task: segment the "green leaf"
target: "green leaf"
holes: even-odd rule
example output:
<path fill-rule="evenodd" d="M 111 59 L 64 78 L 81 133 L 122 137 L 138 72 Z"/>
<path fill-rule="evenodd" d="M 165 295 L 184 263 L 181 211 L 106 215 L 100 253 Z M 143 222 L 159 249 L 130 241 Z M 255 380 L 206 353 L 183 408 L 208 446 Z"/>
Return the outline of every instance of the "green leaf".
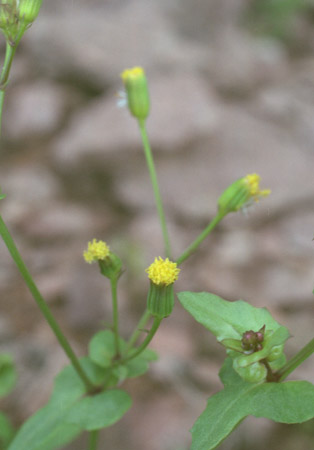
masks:
<path fill-rule="evenodd" d="M 154 351 L 150 349 L 145 349 L 140 355 L 133 359 L 129 361 L 123 366 L 127 368 L 127 377 L 131 378 L 139 376 L 144 374 L 148 370 L 150 361 L 154 361 L 158 359 L 157 355 Z"/>
<path fill-rule="evenodd" d="M 86 389 L 84 384 L 77 374 L 74 368 L 71 365 L 64 368 L 58 375 L 55 380 L 55 386 L 51 397 L 46 406 L 38 411 L 25 422 L 10 445 L 8 450 L 20 450 L 25 448 L 33 450 L 52 450 L 58 448 L 74 439 L 83 429 L 79 424 L 67 421 L 67 417 L 73 408 L 75 408 L 83 398 L 86 393 Z M 106 371 L 93 364 L 88 358 L 84 358 L 79 361 L 83 368 L 93 382 L 97 384 L 106 377 Z"/>
<path fill-rule="evenodd" d="M 14 436 L 15 431 L 12 425 L 5 414 L 1 412 L 0 413 L 0 449 L 5 449 Z"/>
<path fill-rule="evenodd" d="M 16 373 L 14 363 L 11 355 L 7 354 L 1 354 L 0 357 L 0 398 L 6 395 L 14 388 L 16 381 Z"/>
<path fill-rule="evenodd" d="M 209 330 L 216 336 L 218 341 L 225 339 L 241 339 L 244 332 L 253 329 L 255 332 L 265 325 L 267 330 L 275 331 L 282 326 L 273 319 L 271 315 L 266 308 L 256 308 L 241 300 L 231 302 L 224 300 L 213 294 L 204 292 L 200 293 L 186 292 L 179 292 L 178 297 L 183 307 L 200 323 Z M 285 328 L 284 336 L 289 336 L 289 332 Z"/>
<path fill-rule="evenodd" d="M 205 410 L 197 420 L 192 429 L 192 443 L 191 450 L 210 450 L 216 448 L 244 418 L 250 415 L 257 417 L 265 417 L 278 422 L 287 423 L 301 423 L 314 417 L 314 385 L 305 381 L 290 381 L 282 383 L 273 383 L 253 384 L 244 382 L 232 368 L 232 359 L 228 357 L 219 375 L 226 387 L 209 399 Z"/>
<path fill-rule="evenodd" d="M 116 353 L 115 348 L 115 338 L 113 332 L 109 330 L 104 330 L 95 334 L 91 340 L 89 344 L 89 355 L 92 361 L 102 367 L 110 367 L 112 360 Z M 119 337 L 120 348 L 122 352 L 125 347 L 126 347 L 126 343 Z"/>
<path fill-rule="evenodd" d="M 118 421 L 126 412 L 130 407 L 132 402 L 130 397 L 125 391 L 115 389 L 117 390 L 112 390 L 103 392 L 94 396 L 86 397 L 83 399 L 71 409 L 65 419 L 68 422 L 79 425 L 83 429 L 88 431 L 97 430 L 111 425 Z"/>

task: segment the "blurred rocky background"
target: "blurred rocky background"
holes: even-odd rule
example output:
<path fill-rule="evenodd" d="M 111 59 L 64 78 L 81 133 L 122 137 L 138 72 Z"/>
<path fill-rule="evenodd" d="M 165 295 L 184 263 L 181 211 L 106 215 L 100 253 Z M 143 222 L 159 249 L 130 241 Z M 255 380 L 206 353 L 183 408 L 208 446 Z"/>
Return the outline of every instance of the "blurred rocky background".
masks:
<path fill-rule="evenodd" d="M 79 355 L 85 355 L 89 338 L 111 320 L 110 288 L 95 266 L 86 266 L 81 255 L 90 238 L 104 239 L 123 258 L 125 269 L 119 288 L 122 331 L 127 338 L 145 307 L 148 282 L 143 270 L 164 250 L 137 127 L 127 111 L 117 108 L 117 92 L 121 89 L 120 72 L 127 67 L 143 65 L 149 78 L 152 106 L 148 126 L 169 224 L 174 256 L 178 256 L 215 214 L 217 197 L 232 181 L 248 173 L 257 172 L 262 176 L 262 187 L 272 189 L 272 195 L 244 214 L 230 215 L 183 266 L 177 290 L 211 291 L 229 300 L 243 299 L 257 306 L 266 306 L 278 321 L 290 328 L 292 336 L 286 347 L 289 357 L 311 338 L 313 330 L 314 132 L 314 5 L 312 0 L 158 0 L 44 0 L 42 11 L 18 49 L 6 95 L 0 170 L 1 188 L 7 196 L 1 203 L 1 212 L 43 294 Z M 223 348 L 177 304 L 173 315 L 164 321 L 151 346 L 160 352 L 160 358 L 147 375 L 127 383 L 125 388 L 134 396 L 134 405 L 122 421 L 102 433 L 99 449 L 134 450 L 187 450 L 190 446 L 189 428 L 205 407 L 207 397 L 221 388 L 218 371 L 225 355 Z M 49 399 L 54 376 L 67 362 L 5 249 L 0 242 L 0 350 L 13 353 L 20 375 L 16 390 L 0 404 L 17 426 Z M 220 446 L 221 450 L 313 449 L 313 421 L 299 426 L 276 425 L 267 420 L 249 418 Z M 314 381 L 313 358 L 294 372 L 293 377 Z M 82 436 L 66 450 L 86 450 L 86 436 Z M 0 48 L 4 56 L 4 38 Z"/>

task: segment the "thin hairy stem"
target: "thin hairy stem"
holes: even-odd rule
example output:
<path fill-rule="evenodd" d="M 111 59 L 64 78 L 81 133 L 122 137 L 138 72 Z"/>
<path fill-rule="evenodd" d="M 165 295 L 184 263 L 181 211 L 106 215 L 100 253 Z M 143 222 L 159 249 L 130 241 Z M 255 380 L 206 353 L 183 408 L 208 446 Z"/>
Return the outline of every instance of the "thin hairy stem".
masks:
<path fill-rule="evenodd" d="M 276 373 L 279 377 L 279 381 L 282 381 L 300 365 L 304 361 L 311 356 L 314 352 L 314 338 L 306 345 L 292 358 Z"/>
<path fill-rule="evenodd" d="M 147 133 L 146 129 L 145 120 L 138 120 L 145 155 L 148 168 L 153 189 L 155 198 L 156 205 L 158 213 L 161 226 L 165 249 L 165 254 L 169 259 L 171 255 L 171 249 L 169 236 L 166 222 L 165 215 L 159 188 L 153 157 Z"/>
<path fill-rule="evenodd" d="M 97 447 L 99 435 L 99 430 L 94 430 L 89 433 L 89 445 L 88 450 L 97 450 Z"/>
<path fill-rule="evenodd" d="M 50 309 L 39 291 L 22 258 L 1 216 L 0 217 L 0 234 L 8 249 L 15 263 L 31 293 L 38 306 L 62 347 L 72 364 L 77 373 L 85 385 L 88 391 L 93 390 L 94 386 L 93 385 L 82 368 L 80 363 L 67 339 L 61 330 Z"/>
<path fill-rule="evenodd" d="M 6 50 L 4 64 L 1 72 L 0 79 L 0 138 L 1 136 L 2 116 L 5 91 L 8 81 L 11 67 L 12 63 L 15 53 L 16 49 L 16 45 L 12 46 L 8 41 L 6 44 Z"/>

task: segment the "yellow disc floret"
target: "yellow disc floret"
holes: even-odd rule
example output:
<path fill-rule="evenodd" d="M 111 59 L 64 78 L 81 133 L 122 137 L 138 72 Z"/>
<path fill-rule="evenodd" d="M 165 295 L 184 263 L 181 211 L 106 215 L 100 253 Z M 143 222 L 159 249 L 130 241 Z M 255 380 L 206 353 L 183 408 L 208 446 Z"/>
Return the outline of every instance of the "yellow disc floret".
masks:
<path fill-rule="evenodd" d="M 144 77 L 145 75 L 144 71 L 142 67 L 135 67 L 130 69 L 126 69 L 121 73 L 121 77 L 124 83 L 125 84 L 129 79 L 135 80 L 138 78 Z"/>
<path fill-rule="evenodd" d="M 260 176 L 257 174 L 247 174 L 243 179 L 249 188 L 249 192 L 251 197 L 256 201 L 260 200 L 259 199 L 259 198 L 268 196 L 271 192 L 271 190 L 270 189 L 260 190 L 259 186 L 260 180 Z"/>
<path fill-rule="evenodd" d="M 91 263 L 95 261 L 103 260 L 107 257 L 109 256 L 110 251 L 109 246 L 103 241 L 94 239 L 90 242 L 88 242 L 88 246 L 86 251 L 84 251 L 84 255 L 83 253 L 84 258 L 87 263 Z"/>
<path fill-rule="evenodd" d="M 169 261 L 168 257 L 164 261 L 160 256 L 159 258 L 155 258 L 155 260 L 146 270 L 148 277 L 154 284 L 167 286 L 173 283 L 177 280 L 180 270 L 175 262 Z"/>

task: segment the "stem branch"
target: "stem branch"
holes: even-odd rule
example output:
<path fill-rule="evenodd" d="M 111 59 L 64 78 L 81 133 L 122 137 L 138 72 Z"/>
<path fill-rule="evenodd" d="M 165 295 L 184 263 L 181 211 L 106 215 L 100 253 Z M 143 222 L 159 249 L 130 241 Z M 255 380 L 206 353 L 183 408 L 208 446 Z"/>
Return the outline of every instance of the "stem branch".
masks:
<path fill-rule="evenodd" d="M 135 349 L 135 351 L 128 356 L 127 356 L 123 359 L 119 361 L 118 362 L 119 365 L 124 363 L 132 359 L 133 359 L 145 350 L 145 349 L 149 344 L 153 338 L 158 329 L 162 319 L 155 317 L 151 328 L 148 334 L 142 343 L 139 347 Z"/>
<path fill-rule="evenodd" d="M 136 327 L 127 344 L 126 352 L 134 345 L 139 336 L 143 331 L 143 329 L 151 316 L 150 312 L 146 309 L 143 314 L 138 323 Z"/>

